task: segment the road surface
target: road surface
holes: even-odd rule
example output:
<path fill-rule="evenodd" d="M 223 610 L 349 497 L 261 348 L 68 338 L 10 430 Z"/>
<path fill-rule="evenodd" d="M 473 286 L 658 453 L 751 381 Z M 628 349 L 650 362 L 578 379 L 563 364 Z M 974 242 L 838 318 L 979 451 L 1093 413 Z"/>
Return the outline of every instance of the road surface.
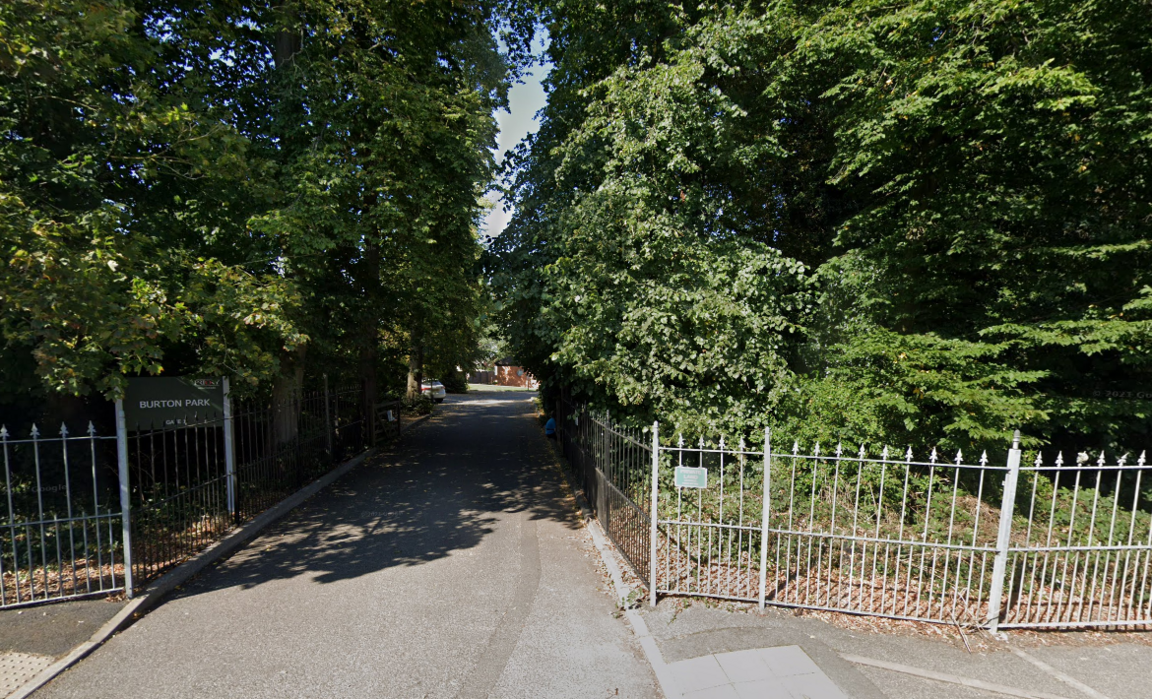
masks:
<path fill-rule="evenodd" d="M 625 623 L 613 615 L 615 607 L 597 567 L 598 557 L 560 483 L 527 393 L 481 393 L 449 397 L 439 415 L 416 427 L 399 445 L 361 466 L 285 518 L 242 551 L 206 573 L 35 695 L 46 698 L 283 697 L 658 697 L 656 679 Z"/>

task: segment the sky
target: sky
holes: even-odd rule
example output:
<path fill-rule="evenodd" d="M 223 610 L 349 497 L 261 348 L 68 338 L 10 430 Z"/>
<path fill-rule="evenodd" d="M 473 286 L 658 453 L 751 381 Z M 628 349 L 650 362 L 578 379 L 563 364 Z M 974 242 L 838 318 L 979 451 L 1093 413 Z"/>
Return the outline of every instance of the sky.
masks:
<path fill-rule="evenodd" d="M 545 104 L 546 98 L 540 81 L 552 67 L 546 62 L 543 66 L 535 66 L 530 74 L 524 76 L 524 82 L 513 86 L 509 94 L 509 110 L 501 110 L 496 113 L 499 129 L 497 159 L 502 160 L 503 154 L 514 147 L 527 135 L 536 131 L 539 125 L 535 115 Z M 496 201 L 497 206 L 485 217 L 481 227 L 482 236 L 486 238 L 496 236 L 505 228 L 512 212 L 503 211 L 503 202 L 494 194 L 490 194 Z M 535 47 L 537 56 L 542 54 L 544 47 L 542 42 Z"/>

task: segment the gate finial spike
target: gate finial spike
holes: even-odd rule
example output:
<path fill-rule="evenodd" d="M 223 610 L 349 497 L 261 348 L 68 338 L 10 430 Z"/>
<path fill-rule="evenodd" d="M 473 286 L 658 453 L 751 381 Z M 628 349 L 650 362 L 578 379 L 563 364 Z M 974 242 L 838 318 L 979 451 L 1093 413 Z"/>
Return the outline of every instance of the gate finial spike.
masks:
<path fill-rule="evenodd" d="M 94 437 L 96 433 L 96 429 L 91 419 L 88 424 L 87 434 Z"/>
<path fill-rule="evenodd" d="M 1137 463 L 1138 463 L 1139 466 L 1144 466 L 1146 462 L 1146 451 L 1142 451 Z"/>
<path fill-rule="evenodd" d="M 31 435 L 34 440 L 39 437 L 40 433 L 36 424 L 34 422 L 31 428 Z"/>
<path fill-rule="evenodd" d="M 0 425 L 0 439 L 7 440 L 9 436 L 9 433 L 5 425 Z"/>
<path fill-rule="evenodd" d="M 838 442 L 836 448 L 835 452 L 835 456 L 838 458 L 842 457 L 843 453 L 843 447 L 841 442 Z"/>
<path fill-rule="evenodd" d="M 820 443 L 816 441 L 814 448 L 814 454 L 813 452 L 814 457 L 818 458 L 820 454 Z"/>
<path fill-rule="evenodd" d="M 1059 451 L 1054 464 L 1058 467 L 1062 467 L 1064 462 L 1062 451 Z"/>
<path fill-rule="evenodd" d="M 719 449 L 722 453 L 725 449 L 725 440 L 723 435 L 721 435 L 719 439 Z"/>
<path fill-rule="evenodd" d="M 980 465 L 982 466 L 986 466 L 988 462 L 988 458 L 986 450 L 981 453 L 983 454 L 982 455 L 980 461 Z"/>
<path fill-rule="evenodd" d="M 682 433 L 679 434 L 678 443 L 679 448 L 683 448 L 685 443 L 684 438 Z"/>
<path fill-rule="evenodd" d="M 885 445 L 882 451 L 882 452 L 881 456 L 882 460 L 887 461 L 889 458 L 889 449 L 887 445 Z"/>
<path fill-rule="evenodd" d="M 1105 452 L 1102 450 L 1099 455 L 1097 462 L 1097 466 L 1103 467 L 1105 463 Z"/>
<path fill-rule="evenodd" d="M 62 421 L 61 425 L 60 430 L 61 437 L 66 438 L 67 438 L 68 434 L 68 431 L 66 426 Z"/>
<path fill-rule="evenodd" d="M 930 458 L 929 456 L 930 463 L 934 464 L 937 463 L 938 457 L 937 450 L 934 446 L 931 451 Z"/>
<path fill-rule="evenodd" d="M 704 449 L 705 445 L 702 435 L 699 439 L 699 449 L 702 450 Z"/>
<path fill-rule="evenodd" d="M 1130 455 L 1126 452 L 1118 458 L 1117 462 L 1118 466 L 1123 467 L 1129 456 Z"/>
<path fill-rule="evenodd" d="M 745 451 L 745 441 L 743 437 L 741 437 L 739 441 L 739 445 L 738 447 L 741 452 Z"/>
<path fill-rule="evenodd" d="M 1038 452 L 1034 461 L 1034 467 L 1040 467 L 1043 465 L 1043 461 L 1042 454 Z"/>
<path fill-rule="evenodd" d="M 865 445 L 863 443 L 860 445 L 859 452 L 859 459 L 861 460 L 865 459 L 866 455 Z"/>
<path fill-rule="evenodd" d="M 798 441 L 794 441 L 793 448 L 793 455 L 798 455 L 799 451 L 799 448 Z"/>
<path fill-rule="evenodd" d="M 959 448 L 958 450 L 955 458 L 955 462 L 958 466 L 962 464 L 962 458 L 963 460 L 962 452 Z"/>
<path fill-rule="evenodd" d="M 913 453 L 911 448 L 909 444 L 905 456 L 905 458 L 907 462 L 911 462 L 913 459 Z"/>

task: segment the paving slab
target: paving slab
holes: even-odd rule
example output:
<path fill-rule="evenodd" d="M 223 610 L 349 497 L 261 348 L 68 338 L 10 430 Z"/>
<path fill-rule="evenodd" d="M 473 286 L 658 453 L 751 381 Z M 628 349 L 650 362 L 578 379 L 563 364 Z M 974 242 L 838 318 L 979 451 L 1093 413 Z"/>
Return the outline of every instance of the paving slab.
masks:
<path fill-rule="evenodd" d="M 668 666 L 685 699 L 700 699 L 724 697 L 742 699 L 848 699 L 844 693 L 799 646 L 785 646 L 783 647 L 754 649 L 704 656 L 672 663 Z"/>
<path fill-rule="evenodd" d="M 1007 643 L 996 642 L 991 649 L 969 653 L 953 644 L 920 635 L 872 633 L 850 630 L 807 615 L 797 616 L 790 611 L 770 608 L 761 613 L 753 607 L 714 605 L 695 600 L 685 608 L 682 601 L 664 598 L 655 609 L 646 608 L 641 612 L 665 660 L 671 664 L 743 651 L 790 646 L 800 649 L 846 696 L 873 699 L 884 697 L 938 697 L 961 699 L 1003 695 L 976 688 L 853 663 L 844 656 L 869 658 L 963 679 L 968 678 L 1032 694 L 1078 699 L 1152 699 L 1152 682 L 1148 681 L 1152 660 L 1152 646 L 1135 642 L 1049 647 L 1029 645 L 1026 654 L 1051 667 L 1049 672 L 1012 651 L 1012 634 Z M 1073 682 L 1062 680 L 1056 673 L 1062 673 Z"/>
<path fill-rule="evenodd" d="M 0 652 L 0 698 L 5 697 L 19 689 L 27 681 L 53 663 L 54 657 L 8 651 Z"/>

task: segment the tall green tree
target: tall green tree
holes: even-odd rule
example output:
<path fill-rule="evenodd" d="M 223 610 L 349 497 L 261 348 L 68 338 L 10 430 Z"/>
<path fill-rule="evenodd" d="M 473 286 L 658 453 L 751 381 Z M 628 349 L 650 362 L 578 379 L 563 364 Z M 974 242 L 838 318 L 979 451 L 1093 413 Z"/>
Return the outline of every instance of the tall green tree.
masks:
<path fill-rule="evenodd" d="M 546 122 L 520 162 L 517 217 L 498 246 L 498 278 L 512 338 L 536 371 L 607 403 L 633 403 L 684 426 L 750 432 L 769 422 L 803 436 L 964 445 L 1003 439 L 1018 426 L 1032 439 L 1082 445 L 1146 439 L 1152 385 L 1149 264 L 1150 46 L 1151 15 L 1137 2 L 876 1 L 842 2 L 662 6 L 673 28 L 653 40 L 654 23 L 634 31 L 626 51 L 603 49 L 607 65 L 585 71 L 581 50 L 598 41 L 603 11 L 593 3 L 559 3 L 553 28 L 577 35 L 554 44 L 553 97 L 566 90 L 580 94 L 577 113 L 546 110 Z M 659 326 L 676 294 L 710 287 L 738 313 L 699 312 L 698 322 L 667 332 Z M 580 315 L 589 283 L 615 290 L 607 311 Z M 722 364 L 747 385 L 718 378 L 715 357 L 733 346 L 736 337 L 761 352 L 738 349 Z M 772 303 L 748 296 L 741 275 L 754 275 Z M 648 366 L 630 359 L 638 336 L 650 343 Z M 697 261 L 662 241 L 689 243 L 711 262 Z M 647 319 L 643 335 L 621 332 L 625 318 Z M 679 366 L 674 381 L 652 376 L 651 365 Z M 661 397 L 662 386 L 673 386 L 677 399 Z M 686 353 L 684 337 L 702 338 Z"/>
<path fill-rule="evenodd" d="M 254 252 L 244 232 L 259 168 L 225 106 L 208 98 L 207 78 L 196 69 L 219 44 L 199 36 L 194 50 L 175 51 L 161 16 L 136 3 L 17 2 L 0 7 L 0 196 L 0 237 L 5 251 L 0 280 L 5 361 L 21 363 L 28 356 L 50 389 L 78 393 L 94 388 L 114 394 L 122 388 L 124 375 L 162 372 L 170 359 L 197 369 L 255 380 L 275 369 L 270 347 L 299 343 L 303 337 L 288 315 L 301 302 L 293 286 L 264 266 L 237 264 Z M 221 26 L 202 16 L 193 24 L 213 38 Z"/>
<path fill-rule="evenodd" d="M 506 99 L 509 65 L 497 49 L 492 27 L 499 18 L 493 3 L 377 3 L 341 5 L 302 2 L 283 12 L 298 24 L 282 31 L 302 38 L 276 71 L 275 107 L 278 156 L 282 172 L 281 202 L 258 221 L 261 231 L 283 242 L 285 275 L 297 280 L 317 302 L 304 324 L 325 340 L 322 353 L 355 356 L 368 403 L 375 402 L 383 329 L 412 338 L 403 353 L 418 357 L 437 323 L 451 308 L 468 307 L 476 277 L 474 225 L 479 213 L 478 197 L 491 179 L 491 149 L 496 134 L 492 111 Z M 284 359 L 279 385 L 295 383 L 304 358 L 298 353 Z M 336 321 L 346 329 L 338 333 L 322 332 Z"/>
<path fill-rule="evenodd" d="M 524 61 L 531 25 L 515 3 L 493 0 L 411 3 L 386 0 L 198 3 L 182 0 L 16 1 L 0 7 L 0 242 L 5 250 L 0 276 L 4 365 L 34 367 L 50 391 L 119 393 L 129 375 L 201 372 L 236 376 L 253 389 L 282 395 L 297 389 L 309 366 L 359 377 L 374 402 L 379 368 L 389 364 L 395 330 L 433 333 L 446 308 L 465 327 L 474 320 L 459 317 L 475 306 L 478 200 L 491 178 L 495 107 L 505 102 L 507 86 Z"/>

